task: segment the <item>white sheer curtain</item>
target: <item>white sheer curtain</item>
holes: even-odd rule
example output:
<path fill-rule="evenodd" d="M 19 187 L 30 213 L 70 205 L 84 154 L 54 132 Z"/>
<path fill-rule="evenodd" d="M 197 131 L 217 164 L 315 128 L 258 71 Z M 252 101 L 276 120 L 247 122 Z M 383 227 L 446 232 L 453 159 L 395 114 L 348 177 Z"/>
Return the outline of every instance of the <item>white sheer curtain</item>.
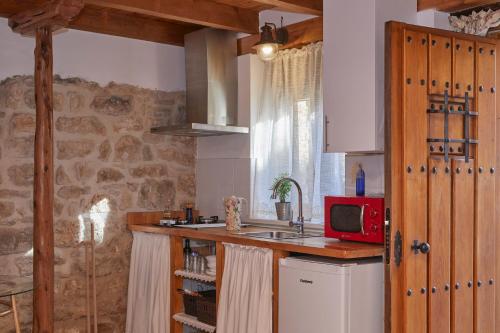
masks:
<path fill-rule="evenodd" d="M 281 51 L 276 58 L 265 65 L 263 80 L 263 88 L 260 109 L 253 135 L 254 149 L 253 153 L 256 160 L 252 214 L 252 218 L 275 218 L 274 200 L 270 200 L 270 188 L 275 177 L 284 173 L 297 180 L 302 187 L 305 218 L 314 222 L 321 222 L 323 214 L 323 196 L 330 194 L 342 194 L 344 190 L 344 154 L 323 154 L 323 98 L 322 75 L 322 43 L 315 43 L 302 48 Z M 296 191 L 292 189 L 292 203 L 296 200 Z"/>
<path fill-rule="evenodd" d="M 217 333 L 272 333 L 272 250 L 268 249 L 230 244 L 225 244 L 225 259 L 217 319 Z"/>
<path fill-rule="evenodd" d="M 127 312 L 126 329 L 126 333 L 166 333 L 170 332 L 170 241 L 169 236 L 144 233 L 133 232 L 133 240 L 129 278 Z"/>

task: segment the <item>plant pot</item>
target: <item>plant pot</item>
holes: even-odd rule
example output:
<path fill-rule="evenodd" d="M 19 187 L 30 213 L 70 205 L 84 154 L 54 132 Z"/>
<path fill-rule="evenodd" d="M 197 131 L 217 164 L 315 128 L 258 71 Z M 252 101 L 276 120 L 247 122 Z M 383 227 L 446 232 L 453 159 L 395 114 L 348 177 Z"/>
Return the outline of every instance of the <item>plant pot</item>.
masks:
<path fill-rule="evenodd" d="M 291 203 L 289 202 L 276 202 L 275 204 L 277 216 L 277 219 L 281 221 L 290 221 L 292 220 L 292 216 Z"/>

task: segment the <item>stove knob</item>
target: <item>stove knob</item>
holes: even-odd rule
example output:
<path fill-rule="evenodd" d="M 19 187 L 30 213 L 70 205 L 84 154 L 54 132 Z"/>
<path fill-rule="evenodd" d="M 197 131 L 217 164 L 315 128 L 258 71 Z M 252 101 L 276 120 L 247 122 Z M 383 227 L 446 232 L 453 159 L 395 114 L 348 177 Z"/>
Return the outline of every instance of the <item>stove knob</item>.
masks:
<path fill-rule="evenodd" d="M 376 210 L 372 210 L 370 213 L 370 217 L 373 218 L 377 217 L 378 216 L 378 212 Z"/>

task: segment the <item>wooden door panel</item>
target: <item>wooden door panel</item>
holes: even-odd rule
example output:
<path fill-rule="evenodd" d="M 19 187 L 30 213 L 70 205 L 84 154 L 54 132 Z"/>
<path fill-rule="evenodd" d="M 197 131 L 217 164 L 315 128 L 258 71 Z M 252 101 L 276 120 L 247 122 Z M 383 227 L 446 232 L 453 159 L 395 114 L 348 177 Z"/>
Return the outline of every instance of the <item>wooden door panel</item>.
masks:
<path fill-rule="evenodd" d="M 473 285 L 474 263 L 474 202 L 472 195 L 474 192 L 474 160 L 469 160 L 468 164 L 462 159 L 453 159 L 452 164 L 452 244 L 451 287 L 451 320 L 452 332 L 457 333 L 468 333 L 473 332 Z"/>
<path fill-rule="evenodd" d="M 496 64 L 495 45 L 484 43 L 478 43 L 476 48 L 477 68 L 477 81 L 478 89 L 477 93 L 478 128 L 477 132 L 480 140 L 477 151 L 477 158 L 478 170 L 476 184 L 476 215 L 475 232 L 476 236 L 475 257 L 475 331 L 488 333 L 495 331 L 495 288 L 494 284 L 495 270 L 495 233 L 493 232 L 495 224 L 495 202 L 494 198 L 495 188 L 494 168 L 495 164 L 496 111 L 495 78 Z"/>
<path fill-rule="evenodd" d="M 429 193 L 429 215 L 428 226 L 429 242 L 431 245 L 431 249 L 428 260 L 429 274 L 429 280 L 428 284 L 430 291 L 428 302 L 428 320 L 429 324 L 428 333 L 450 333 L 450 290 L 444 286 L 450 286 L 451 232 L 451 177 L 448 165 L 442 157 L 431 157 L 429 160 L 429 173 L 428 177 Z"/>
<path fill-rule="evenodd" d="M 429 34 L 429 71 L 430 75 L 429 84 L 429 90 L 430 94 L 443 94 L 446 89 L 451 94 L 452 68 L 452 49 L 451 45 L 452 41 L 450 37 L 445 37 Z"/>
<path fill-rule="evenodd" d="M 387 279 L 390 284 L 386 295 L 388 326 L 391 333 L 440 332 L 495 333 L 496 302 L 500 304 L 500 296 L 495 299 L 495 275 L 500 269 L 496 264 L 496 234 L 500 232 L 495 223 L 495 191 L 500 192 L 495 186 L 496 134 L 496 41 L 469 35 L 441 31 L 392 22 L 387 25 L 389 52 L 387 66 L 386 125 L 386 203 L 393 213 L 390 223 L 390 241 L 387 248 Z M 478 116 L 458 112 L 444 113 L 445 91 L 449 92 L 450 111 L 463 111 L 465 107 L 464 93 L 468 92 L 471 111 L 478 111 Z M 443 149 L 449 144 L 451 148 L 448 161 Z M 463 155 L 468 142 L 470 150 L 467 158 Z M 431 252 L 427 252 L 424 242 L 430 242 Z M 453 142 L 446 140 L 445 127 L 449 135 Z M 465 139 L 478 139 L 471 142 Z"/>
<path fill-rule="evenodd" d="M 474 93 L 475 69 L 474 65 L 475 53 L 475 48 L 474 43 L 475 42 L 461 39 L 454 39 L 453 45 L 454 59 L 452 93 L 455 96 L 465 96 L 466 91 L 470 97 L 474 97 Z"/>
<path fill-rule="evenodd" d="M 414 240 L 427 241 L 427 205 L 426 200 L 420 200 L 427 195 L 427 152 L 426 131 L 415 131 L 414 128 L 426 128 L 427 122 L 426 105 L 427 87 L 420 82 L 426 79 L 428 73 L 427 58 L 427 45 L 420 42 L 428 36 L 424 33 L 405 31 L 404 48 L 405 66 L 404 71 L 406 79 L 405 91 L 407 98 L 404 106 L 407 111 L 403 116 L 404 135 L 403 141 L 406 148 L 404 156 L 405 175 L 403 180 L 405 196 L 403 200 L 403 218 L 405 222 L 403 242 L 403 259 L 405 263 L 405 288 L 408 295 L 405 299 L 405 332 L 412 333 L 425 333 L 427 328 L 426 318 L 427 306 L 427 296 L 425 292 L 427 288 L 427 259 L 425 255 L 419 254 L 414 254 L 411 248 Z"/>

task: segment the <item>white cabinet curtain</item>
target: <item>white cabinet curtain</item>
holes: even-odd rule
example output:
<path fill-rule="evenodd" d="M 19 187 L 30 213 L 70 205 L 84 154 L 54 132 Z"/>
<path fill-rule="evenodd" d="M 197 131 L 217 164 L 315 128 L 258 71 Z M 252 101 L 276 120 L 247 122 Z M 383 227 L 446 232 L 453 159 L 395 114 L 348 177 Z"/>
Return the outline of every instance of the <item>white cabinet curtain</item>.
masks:
<path fill-rule="evenodd" d="M 225 259 L 218 311 L 217 322 L 217 333 L 272 333 L 272 250 L 231 244 L 225 244 Z"/>
<path fill-rule="evenodd" d="M 257 218 L 275 218 L 274 201 L 270 200 L 270 188 L 275 177 L 284 173 L 290 175 L 300 183 L 303 193 L 304 215 L 307 220 L 312 219 L 320 223 L 323 213 L 323 195 L 342 194 L 344 190 L 344 154 L 323 154 L 323 90 L 322 67 L 322 42 L 296 49 L 280 51 L 275 59 L 265 64 L 262 86 L 263 86 L 258 116 L 253 134 L 253 154 L 256 160 L 252 217 Z M 292 200 L 296 201 L 296 194 L 293 190 Z"/>
<path fill-rule="evenodd" d="M 126 333 L 170 333 L 170 240 L 168 236 L 145 233 L 133 232 L 133 241 L 129 279 L 126 329 Z"/>

